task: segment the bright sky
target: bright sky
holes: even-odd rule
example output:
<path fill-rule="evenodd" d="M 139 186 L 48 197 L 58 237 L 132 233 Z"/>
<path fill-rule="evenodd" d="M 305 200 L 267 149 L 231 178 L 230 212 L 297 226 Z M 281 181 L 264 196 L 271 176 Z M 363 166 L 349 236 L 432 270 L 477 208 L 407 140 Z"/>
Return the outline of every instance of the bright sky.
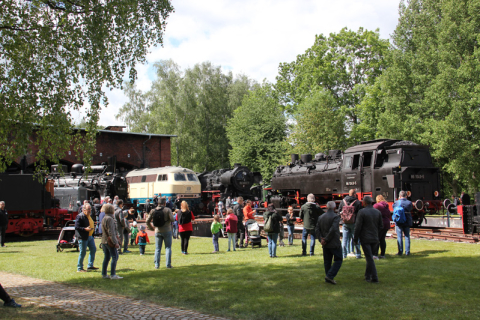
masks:
<path fill-rule="evenodd" d="M 235 74 L 243 73 L 259 82 L 265 79 L 273 83 L 278 72 L 279 63 L 293 61 L 300 54 L 313 45 L 316 34 L 338 33 L 344 26 L 355 31 L 360 27 L 370 30 L 380 29 L 381 38 L 389 39 L 395 28 L 398 21 L 398 10 L 399 0 L 338 0 L 334 1 L 318 0 L 171 0 L 175 10 L 168 19 L 164 37 L 164 47 L 153 47 L 147 58 L 148 63 L 137 67 L 138 75 L 137 88 L 146 91 L 150 89 L 151 83 L 155 78 L 154 62 L 164 59 L 172 59 L 184 69 L 205 61 L 209 61 L 216 66 L 220 65 L 225 70 L 231 70 Z M 127 100 L 120 89 L 107 92 L 110 104 L 101 114 L 100 125 L 123 125 L 113 117 Z"/>

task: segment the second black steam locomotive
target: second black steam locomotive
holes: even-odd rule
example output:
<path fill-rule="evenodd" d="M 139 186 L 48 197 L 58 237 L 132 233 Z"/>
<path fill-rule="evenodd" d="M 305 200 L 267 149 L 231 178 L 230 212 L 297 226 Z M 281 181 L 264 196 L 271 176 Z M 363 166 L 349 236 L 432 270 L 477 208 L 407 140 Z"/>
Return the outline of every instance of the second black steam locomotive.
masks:
<path fill-rule="evenodd" d="M 401 189 L 407 191 L 408 198 L 414 205 L 413 220 L 414 226 L 419 226 L 423 222 L 426 212 L 435 213 L 441 208 L 440 187 L 440 172 L 438 168 L 434 167 L 428 147 L 415 144 L 408 141 L 383 139 L 363 142 L 342 152 L 338 150 L 329 151 L 328 155 L 322 153 L 316 154 L 314 158 L 309 154 L 299 156 L 294 154 L 289 165 L 276 167 L 271 183 L 270 200 L 276 207 L 285 208 L 291 205 L 297 207 L 306 202 L 306 197 L 310 192 L 315 195 L 318 203 L 323 204 L 331 200 L 339 202 L 347 194 L 350 189 L 355 189 L 360 200 L 368 194 L 374 198 L 378 195 L 383 195 L 390 205 L 390 210 Z"/>
<path fill-rule="evenodd" d="M 240 164 L 235 164 L 233 169 L 221 169 L 198 174 L 198 177 L 201 183 L 202 197 L 202 202 L 217 202 L 225 199 L 229 196 L 233 198 L 236 197 L 241 196 L 246 199 L 253 199 L 257 198 L 257 200 L 261 198 L 262 191 L 261 187 L 251 189 L 254 184 L 260 184 L 262 180 L 262 175 L 258 172 L 251 172 L 247 167 Z"/>

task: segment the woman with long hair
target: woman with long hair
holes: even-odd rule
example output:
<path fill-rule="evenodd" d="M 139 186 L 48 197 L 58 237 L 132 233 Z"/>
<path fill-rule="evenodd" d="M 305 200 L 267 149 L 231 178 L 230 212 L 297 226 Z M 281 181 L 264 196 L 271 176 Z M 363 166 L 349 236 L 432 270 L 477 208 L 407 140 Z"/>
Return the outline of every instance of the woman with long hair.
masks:
<path fill-rule="evenodd" d="M 382 195 L 376 195 L 376 203 L 373 207 L 381 212 L 383 224 L 383 228 L 379 235 L 380 247 L 381 252 L 379 257 L 378 254 L 378 245 L 373 253 L 374 257 L 382 258 L 385 258 L 386 244 L 385 238 L 387 233 L 390 228 L 390 222 L 392 219 L 392 215 L 390 211 L 389 206 L 387 202 Z"/>
<path fill-rule="evenodd" d="M 182 200 L 181 205 L 181 209 L 178 211 L 176 219 L 178 222 L 179 232 L 181 240 L 181 250 L 184 255 L 188 254 L 188 248 L 189 240 L 193 230 L 192 222 L 195 218 L 192 211 L 190 210 L 187 202 Z"/>
<path fill-rule="evenodd" d="M 288 212 L 286 216 L 287 227 L 288 231 L 288 237 L 289 245 L 293 245 L 294 231 L 295 227 L 295 223 L 296 219 L 293 211 L 293 207 L 291 206 L 288 207 Z"/>

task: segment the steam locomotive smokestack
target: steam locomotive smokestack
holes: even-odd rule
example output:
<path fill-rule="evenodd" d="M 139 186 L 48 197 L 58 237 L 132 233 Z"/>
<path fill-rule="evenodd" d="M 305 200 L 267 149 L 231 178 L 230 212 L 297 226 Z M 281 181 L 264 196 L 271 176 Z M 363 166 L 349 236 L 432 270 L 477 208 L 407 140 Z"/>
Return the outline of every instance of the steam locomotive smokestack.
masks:
<path fill-rule="evenodd" d="M 299 161 L 299 155 L 297 154 L 291 154 L 291 163 L 295 163 L 298 159 Z"/>

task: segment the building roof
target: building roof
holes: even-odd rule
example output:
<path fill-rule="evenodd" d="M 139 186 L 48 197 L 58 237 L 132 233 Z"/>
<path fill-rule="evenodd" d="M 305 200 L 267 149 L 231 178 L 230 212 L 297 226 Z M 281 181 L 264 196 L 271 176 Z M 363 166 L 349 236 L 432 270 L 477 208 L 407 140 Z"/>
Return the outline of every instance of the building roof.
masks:
<path fill-rule="evenodd" d="M 353 146 L 345 150 L 344 154 L 349 153 L 361 152 L 363 151 L 376 150 L 382 147 L 389 146 L 396 142 L 400 141 L 401 140 L 384 139 L 380 139 L 378 140 L 366 141 L 359 145 Z"/>
<path fill-rule="evenodd" d="M 105 130 L 111 127 L 106 127 L 106 129 L 98 130 L 99 133 L 103 133 L 102 132 L 106 133 L 110 133 L 128 135 L 138 135 L 148 137 L 179 137 L 176 135 L 162 134 L 144 133 L 126 132 L 114 130 Z M 83 128 L 73 128 L 75 130 L 79 130 L 84 131 L 87 129 Z"/>

